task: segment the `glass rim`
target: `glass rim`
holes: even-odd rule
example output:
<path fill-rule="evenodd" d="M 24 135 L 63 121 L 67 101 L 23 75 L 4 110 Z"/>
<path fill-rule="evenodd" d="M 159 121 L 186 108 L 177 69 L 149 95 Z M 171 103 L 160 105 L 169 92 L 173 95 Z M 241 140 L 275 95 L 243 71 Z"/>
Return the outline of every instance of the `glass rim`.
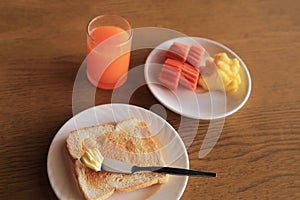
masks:
<path fill-rule="evenodd" d="M 93 18 L 89 21 L 86 27 L 87 27 L 86 31 L 87 35 L 91 41 L 95 44 L 97 44 L 97 41 L 93 39 L 93 38 L 90 33 L 91 33 L 89 29 L 89 27 L 90 27 L 92 23 L 101 18 L 106 17 L 117 17 L 123 20 L 129 28 L 128 31 L 129 31 L 129 35 L 126 41 L 123 42 L 119 44 L 113 44 L 110 46 L 118 46 L 116 47 L 122 46 L 129 42 L 131 40 L 132 36 L 133 35 L 131 26 L 129 22 L 124 18 L 118 15 L 106 14 L 102 15 L 100 15 Z M 123 30 L 126 31 L 127 33 L 127 30 Z M 118 34 L 120 34 L 119 32 Z"/>

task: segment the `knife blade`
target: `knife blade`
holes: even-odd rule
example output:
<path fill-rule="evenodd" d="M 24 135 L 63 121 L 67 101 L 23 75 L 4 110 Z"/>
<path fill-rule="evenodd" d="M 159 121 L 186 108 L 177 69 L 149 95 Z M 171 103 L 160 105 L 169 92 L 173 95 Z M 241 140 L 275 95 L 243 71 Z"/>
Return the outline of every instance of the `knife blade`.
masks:
<path fill-rule="evenodd" d="M 159 173 L 188 176 L 200 176 L 211 177 L 215 177 L 218 175 L 217 174 L 213 172 L 209 172 L 194 170 L 185 169 L 181 168 L 166 167 L 160 166 L 150 166 L 144 167 L 133 165 L 133 164 L 120 161 L 105 157 L 103 161 L 101 170 L 104 171 L 118 173 L 133 174 L 137 172 L 145 171 L 149 171 Z"/>

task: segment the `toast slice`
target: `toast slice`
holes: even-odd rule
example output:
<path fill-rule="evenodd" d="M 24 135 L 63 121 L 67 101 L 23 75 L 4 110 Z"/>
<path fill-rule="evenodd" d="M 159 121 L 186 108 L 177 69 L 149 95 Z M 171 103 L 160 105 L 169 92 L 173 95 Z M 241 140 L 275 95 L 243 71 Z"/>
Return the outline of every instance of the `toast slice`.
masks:
<path fill-rule="evenodd" d="M 164 164 L 163 156 L 161 150 L 161 144 L 152 135 L 146 122 L 138 120 L 134 118 L 130 118 L 130 119 L 122 121 L 116 124 L 104 124 L 80 129 L 71 132 L 66 140 L 68 152 L 74 161 L 75 165 L 75 170 L 79 187 L 87 200 L 100 200 L 105 199 L 112 195 L 115 192 L 127 192 L 157 184 L 163 183 L 167 181 L 167 175 L 150 172 L 142 172 L 134 174 L 123 174 L 104 172 L 96 172 L 90 169 L 80 162 L 79 160 L 82 154 L 89 148 L 97 148 L 103 156 L 119 160 L 141 166 L 163 166 Z"/>

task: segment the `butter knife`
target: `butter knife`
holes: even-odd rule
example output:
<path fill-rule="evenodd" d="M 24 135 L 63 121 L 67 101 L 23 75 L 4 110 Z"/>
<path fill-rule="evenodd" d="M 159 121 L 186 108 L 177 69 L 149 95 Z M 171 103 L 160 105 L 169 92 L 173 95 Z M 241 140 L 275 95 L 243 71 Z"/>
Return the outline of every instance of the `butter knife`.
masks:
<path fill-rule="evenodd" d="M 212 172 L 199 171 L 195 170 L 191 170 L 180 168 L 167 167 L 157 166 L 150 166 L 144 167 L 138 166 L 128 163 L 108 158 L 105 157 L 102 164 L 101 171 L 113 172 L 118 173 L 133 174 L 137 172 L 146 171 L 168 174 L 176 175 L 191 176 L 199 176 L 212 177 L 216 177 L 217 175 L 216 173 Z"/>

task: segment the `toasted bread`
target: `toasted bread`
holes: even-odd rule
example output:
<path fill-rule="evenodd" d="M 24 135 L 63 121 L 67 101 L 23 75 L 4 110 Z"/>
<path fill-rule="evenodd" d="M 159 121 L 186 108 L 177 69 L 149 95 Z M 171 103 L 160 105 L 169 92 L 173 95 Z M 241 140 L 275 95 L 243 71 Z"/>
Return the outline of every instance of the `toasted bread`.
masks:
<path fill-rule="evenodd" d="M 82 154 L 89 148 L 97 148 L 103 156 L 119 160 L 141 166 L 163 166 L 164 162 L 161 150 L 161 144 L 152 135 L 146 122 L 133 118 L 114 124 L 104 124 L 80 129 L 71 132 L 67 139 L 67 148 L 70 155 L 74 161 L 76 174 L 79 187 L 87 200 L 100 200 L 105 199 L 112 195 L 115 192 L 127 192 L 146 187 L 154 184 L 167 182 L 167 175 L 150 172 L 142 172 L 134 174 L 123 174 L 104 172 L 96 172 L 90 169 L 80 162 L 79 160 Z"/>

